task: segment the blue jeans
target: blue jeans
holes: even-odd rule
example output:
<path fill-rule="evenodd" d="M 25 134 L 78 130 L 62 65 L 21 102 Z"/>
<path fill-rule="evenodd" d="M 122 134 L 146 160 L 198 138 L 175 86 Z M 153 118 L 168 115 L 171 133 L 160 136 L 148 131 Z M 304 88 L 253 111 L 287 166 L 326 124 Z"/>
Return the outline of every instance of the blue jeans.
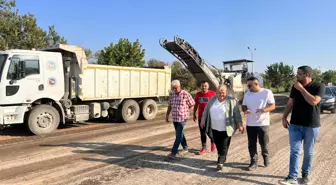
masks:
<path fill-rule="evenodd" d="M 181 144 L 184 149 L 187 149 L 187 143 L 186 139 L 184 135 L 184 128 L 186 124 L 185 120 L 184 122 L 175 122 L 173 123 L 175 128 L 176 137 L 172 150 L 172 154 L 176 155 L 178 151 L 179 145 Z"/>
<path fill-rule="evenodd" d="M 314 151 L 314 145 L 315 143 L 320 130 L 320 127 L 315 128 L 309 127 L 300 126 L 292 124 L 291 125 L 290 123 L 289 128 L 290 152 L 290 167 L 289 176 L 292 178 L 297 179 L 298 173 L 298 169 L 300 161 L 300 154 L 302 142 L 303 141 L 304 158 L 303 161 L 302 169 L 301 173 L 304 174 L 310 174 L 312 167 L 312 163 Z"/>

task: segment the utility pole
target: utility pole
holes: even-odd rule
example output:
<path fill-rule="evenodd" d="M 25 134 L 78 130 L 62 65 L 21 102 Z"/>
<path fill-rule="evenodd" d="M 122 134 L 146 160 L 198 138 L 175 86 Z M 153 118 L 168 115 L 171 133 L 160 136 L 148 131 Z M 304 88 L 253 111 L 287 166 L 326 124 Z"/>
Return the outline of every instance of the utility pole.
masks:
<path fill-rule="evenodd" d="M 246 47 L 248 48 L 249 51 L 250 49 L 251 55 L 251 61 L 253 61 L 252 64 L 252 74 L 254 73 L 253 66 L 254 61 L 253 60 L 253 51 L 256 51 L 256 48 L 252 49 L 250 47 Z M 254 76 L 255 75 L 253 75 L 253 76 Z"/>

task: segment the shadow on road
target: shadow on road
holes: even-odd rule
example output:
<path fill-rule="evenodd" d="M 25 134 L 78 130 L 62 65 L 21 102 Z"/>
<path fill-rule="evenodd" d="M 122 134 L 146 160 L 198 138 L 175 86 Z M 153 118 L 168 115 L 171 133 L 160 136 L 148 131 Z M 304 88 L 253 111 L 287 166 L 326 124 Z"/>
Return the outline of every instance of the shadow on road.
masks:
<path fill-rule="evenodd" d="M 109 143 L 68 143 L 70 144 L 50 145 L 39 145 L 43 147 L 68 147 L 75 148 L 72 152 L 83 156 L 83 160 L 94 162 L 117 165 L 129 169 L 135 169 L 144 168 L 161 170 L 179 172 L 190 174 L 195 174 L 218 178 L 225 178 L 249 183 L 271 185 L 271 183 L 250 179 L 252 177 L 256 177 L 282 179 L 282 176 L 278 176 L 262 174 L 253 174 L 245 170 L 248 165 L 247 163 L 229 162 L 225 164 L 225 167 L 233 168 L 235 172 L 226 172 L 222 173 L 216 171 L 216 161 L 191 158 L 191 157 L 196 154 L 190 153 L 185 156 L 181 156 L 173 160 L 168 160 L 166 156 L 150 153 L 153 151 L 165 151 L 168 155 L 170 148 L 158 146 L 154 146 L 150 147 L 134 145 L 124 145 Z M 101 155 L 96 158 L 92 156 L 96 156 Z"/>

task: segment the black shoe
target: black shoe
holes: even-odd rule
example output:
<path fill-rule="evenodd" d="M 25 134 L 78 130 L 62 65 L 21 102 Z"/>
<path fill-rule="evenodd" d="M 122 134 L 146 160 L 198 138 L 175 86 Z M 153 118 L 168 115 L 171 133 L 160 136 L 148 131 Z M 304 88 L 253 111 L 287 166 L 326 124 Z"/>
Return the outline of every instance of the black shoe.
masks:
<path fill-rule="evenodd" d="M 257 161 L 252 161 L 249 166 L 248 169 L 248 171 L 252 171 L 256 169 L 257 169 L 258 166 Z"/>
<path fill-rule="evenodd" d="M 264 161 L 264 166 L 267 167 L 268 167 L 270 163 L 268 158 L 265 158 Z"/>
<path fill-rule="evenodd" d="M 310 183 L 309 175 L 307 174 L 303 174 L 302 177 L 302 184 L 307 185 L 311 184 Z"/>

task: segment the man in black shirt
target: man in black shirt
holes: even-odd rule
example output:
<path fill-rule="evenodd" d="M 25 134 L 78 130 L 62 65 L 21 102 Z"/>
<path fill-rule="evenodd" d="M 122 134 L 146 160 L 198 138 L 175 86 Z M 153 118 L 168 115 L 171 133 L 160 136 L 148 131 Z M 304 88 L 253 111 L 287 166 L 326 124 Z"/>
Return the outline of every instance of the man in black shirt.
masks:
<path fill-rule="evenodd" d="M 314 149 L 314 145 L 320 130 L 320 103 L 321 99 L 324 95 L 325 87 L 323 84 L 312 82 L 312 68 L 308 66 L 300 66 L 297 71 L 297 82 L 293 86 L 291 91 L 289 100 L 286 106 L 282 119 L 283 127 L 289 130 L 290 150 L 290 163 L 288 176 L 283 180 L 279 181 L 279 183 L 284 185 L 297 184 L 298 169 L 300 161 L 300 153 L 302 142 L 304 143 L 303 150 L 304 148 L 304 158 L 301 172 L 303 184 L 308 184 L 309 180 L 308 176 L 311 172 Z M 287 120 L 288 114 L 292 111 L 290 123 Z"/>

